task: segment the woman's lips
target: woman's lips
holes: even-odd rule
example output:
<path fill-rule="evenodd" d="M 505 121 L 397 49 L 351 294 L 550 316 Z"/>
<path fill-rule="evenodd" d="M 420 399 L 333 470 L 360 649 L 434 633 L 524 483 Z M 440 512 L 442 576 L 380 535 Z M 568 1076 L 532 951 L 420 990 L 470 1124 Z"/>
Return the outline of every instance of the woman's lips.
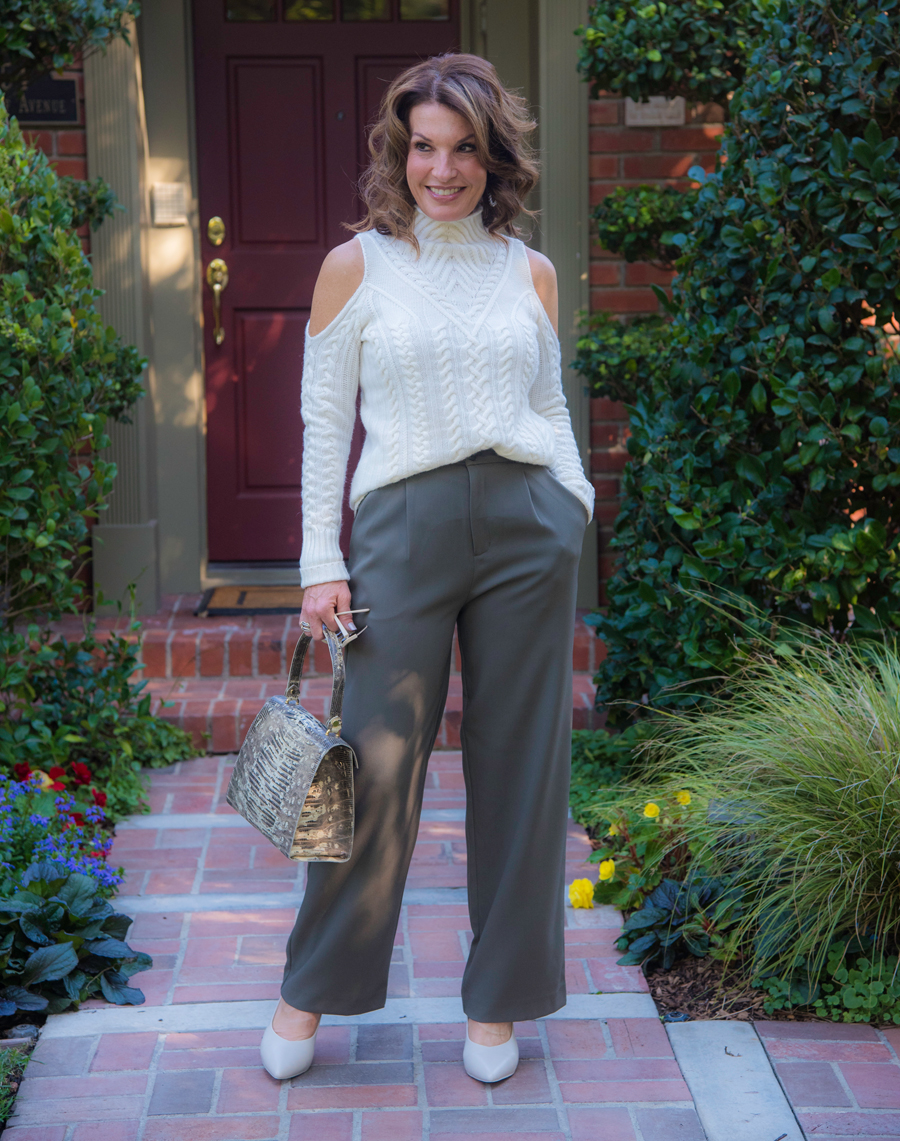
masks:
<path fill-rule="evenodd" d="M 434 199 L 438 201 L 450 201 L 463 192 L 463 187 L 444 188 L 432 187 L 428 186 L 426 188 Z"/>

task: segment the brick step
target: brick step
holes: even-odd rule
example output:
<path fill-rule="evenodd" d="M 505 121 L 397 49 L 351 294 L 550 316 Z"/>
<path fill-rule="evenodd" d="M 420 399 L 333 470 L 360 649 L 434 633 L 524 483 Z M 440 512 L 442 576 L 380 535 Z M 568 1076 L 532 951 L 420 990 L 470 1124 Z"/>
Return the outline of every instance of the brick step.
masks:
<path fill-rule="evenodd" d="M 144 665 L 143 676 L 148 679 L 217 678 L 233 679 L 285 677 L 298 634 L 296 615 L 255 618 L 252 626 L 226 619 L 198 619 L 168 628 L 148 628 L 144 631 L 141 652 Z M 602 644 L 580 618 L 576 622 L 573 650 L 573 671 L 594 673 L 602 656 Z M 317 643 L 307 670 L 312 676 L 330 675 L 331 667 L 327 647 L 322 643 Z M 457 674 L 460 669 L 459 649 L 454 637 L 453 670 Z"/>
<path fill-rule="evenodd" d="M 268 697 L 284 692 L 284 675 L 253 678 L 218 678 L 148 679 L 148 690 L 153 695 L 152 709 L 162 717 L 188 731 L 198 749 L 213 753 L 230 753 L 239 747 L 252 721 Z M 462 704 L 461 677 L 455 673 L 450 680 L 450 688 L 435 749 L 459 749 Z M 599 725 L 598 715 L 593 710 L 595 688 L 589 671 L 573 672 L 573 723 L 575 728 L 592 728 Z M 301 687 L 300 699 L 304 706 L 323 720 L 326 716 L 331 691 L 330 676 L 305 677 Z"/>

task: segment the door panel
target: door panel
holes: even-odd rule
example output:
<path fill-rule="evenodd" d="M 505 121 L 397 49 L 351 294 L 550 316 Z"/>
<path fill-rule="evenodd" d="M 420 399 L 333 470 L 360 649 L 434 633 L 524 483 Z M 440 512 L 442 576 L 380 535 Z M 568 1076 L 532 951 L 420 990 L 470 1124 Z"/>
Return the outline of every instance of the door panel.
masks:
<path fill-rule="evenodd" d="M 208 550 L 211 562 L 292 561 L 300 555 L 300 482 L 302 425 L 299 415 L 303 338 L 316 278 L 327 251 L 350 237 L 343 225 L 362 216 L 356 186 L 366 156 L 365 133 L 388 81 L 413 62 L 458 47 L 458 0 L 343 0 L 288 0 L 193 0 L 196 108 L 203 270 L 217 256 L 226 262 L 230 281 L 221 296 L 222 344 L 215 344 L 212 289 L 204 285 L 204 332 L 207 432 Z M 226 234 L 218 248 L 206 238 L 207 221 L 215 215 L 224 219 Z M 355 465 L 364 435 L 358 421 L 351 450 L 351 467 Z M 344 549 L 351 516 L 345 501 Z"/>
<path fill-rule="evenodd" d="M 240 243 L 323 243 L 324 195 L 321 137 L 321 68 L 319 59 L 301 62 L 272 61 L 264 63 L 233 62 L 231 69 L 229 99 L 234 124 L 233 141 L 236 210 Z M 298 170 L 297 155 L 303 155 L 303 170 Z"/>
<path fill-rule="evenodd" d="M 238 454 L 242 458 L 240 492 L 245 495 L 267 494 L 277 489 L 289 489 L 292 499 L 300 480 L 302 423 L 297 395 L 298 362 L 303 350 L 304 331 L 309 315 L 307 310 L 286 312 L 245 312 L 236 314 L 236 335 L 242 384 L 238 386 L 239 400 L 236 425 Z"/>

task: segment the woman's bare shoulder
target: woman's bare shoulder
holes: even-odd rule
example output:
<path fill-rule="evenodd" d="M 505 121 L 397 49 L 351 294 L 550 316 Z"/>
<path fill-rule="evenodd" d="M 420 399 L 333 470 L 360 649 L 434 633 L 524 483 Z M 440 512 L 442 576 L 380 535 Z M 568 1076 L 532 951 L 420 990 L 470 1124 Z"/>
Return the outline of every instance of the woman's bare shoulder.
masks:
<path fill-rule="evenodd" d="M 557 275 L 552 262 L 542 253 L 526 247 L 527 254 L 534 287 L 555 330 L 558 322 L 558 292 Z"/>
<path fill-rule="evenodd" d="M 356 237 L 330 250 L 323 263 L 315 287 L 309 323 L 309 333 L 313 336 L 325 329 L 339 314 L 362 283 L 365 267 L 364 256 L 360 242 Z"/>

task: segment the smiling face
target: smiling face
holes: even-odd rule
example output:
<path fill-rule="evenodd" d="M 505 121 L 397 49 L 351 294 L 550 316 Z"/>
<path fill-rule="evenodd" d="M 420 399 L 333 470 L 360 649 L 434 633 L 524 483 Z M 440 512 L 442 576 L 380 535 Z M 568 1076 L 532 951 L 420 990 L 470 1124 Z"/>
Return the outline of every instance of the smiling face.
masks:
<path fill-rule="evenodd" d="M 458 113 L 443 105 L 431 102 L 414 106 L 409 115 L 410 141 L 406 170 L 407 181 L 414 200 L 427 216 L 438 221 L 455 221 L 466 217 L 478 208 L 486 186 L 487 172 L 476 154 L 475 137 L 469 122 Z"/>

